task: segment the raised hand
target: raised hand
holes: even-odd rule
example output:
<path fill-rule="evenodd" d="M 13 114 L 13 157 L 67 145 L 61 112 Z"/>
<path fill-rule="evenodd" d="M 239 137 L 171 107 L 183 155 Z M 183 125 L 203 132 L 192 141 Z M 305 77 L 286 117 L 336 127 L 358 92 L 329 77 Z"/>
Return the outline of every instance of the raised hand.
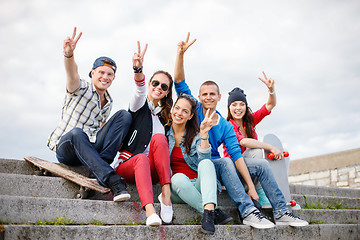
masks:
<path fill-rule="evenodd" d="M 145 44 L 145 47 L 142 52 L 141 49 L 140 43 L 141 42 L 137 41 L 138 47 L 138 51 L 134 53 L 132 60 L 133 62 L 133 67 L 140 68 L 143 66 L 144 55 L 145 55 L 148 45 L 149 44 Z"/>
<path fill-rule="evenodd" d="M 80 32 L 78 36 L 76 36 L 76 32 L 77 28 L 75 26 L 74 29 L 72 37 L 68 37 L 64 40 L 63 47 L 64 55 L 69 58 L 73 56 L 73 52 L 75 49 L 78 41 L 82 35 L 82 32 Z"/>
<path fill-rule="evenodd" d="M 177 50 L 178 54 L 184 54 L 187 49 L 197 40 L 195 39 L 190 42 L 189 41 L 190 36 L 190 32 L 188 32 L 187 37 L 185 42 L 183 41 L 182 41 L 178 43 L 178 47 Z"/>
<path fill-rule="evenodd" d="M 264 71 L 262 71 L 263 75 L 264 75 L 264 79 L 263 79 L 259 77 L 258 79 L 262 81 L 268 88 L 272 90 L 274 87 L 274 80 L 270 78 L 268 79 Z"/>
<path fill-rule="evenodd" d="M 212 127 L 213 125 L 213 117 L 216 113 L 216 111 L 212 111 L 214 112 L 209 116 L 210 109 L 207 109 L 204 120 L 201 122 L 200 129 L 200 133 L 201 137 L 203 137 L 208 134 L 208 130 L 209 132 Z"/>

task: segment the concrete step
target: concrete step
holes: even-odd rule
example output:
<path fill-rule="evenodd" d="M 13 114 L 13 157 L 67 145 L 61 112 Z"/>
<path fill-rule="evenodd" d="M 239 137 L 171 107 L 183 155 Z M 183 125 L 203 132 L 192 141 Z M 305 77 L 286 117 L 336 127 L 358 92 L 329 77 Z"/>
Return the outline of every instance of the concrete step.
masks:
<path fill-rule="evenodd" d="M 360 209 L 360 198 L 340 197 L 325 196 L 315 195 L 310 195 L 292 194 L 292 199 L 296 201 L 301 207 L 306 208 L 307 205 L 309 209 L 310 208 L 326 208 L 337 209 L 335 208 L 342 209 Z"/>
<path fill-rule="evenodd" d="M 24 174 L 29 175 L 34 174 L 34 170 L 31 165 L 32 164 L 25 164 L 25 160 L 21 160 L 9 159 L 0 158 L 0 173 L 7 173 Z"/>
<path fill-rule="evenodd" d="M 302 185 L 298 185 L 290 184 L 290 192 L 293 194 L 314 195 L 329 196 L 337 196 L 355 198 L 359 198 L 360 194 L 360 189 L 337 188 L 333 187 L 322 187 Z M 34 175 L 36 172 L 36 168 L 32 165 L 23 160 L 6 159 L 0 158 L 0 173 L 22 174 L 27 175 Z M 68 168 L 81 174 L 88 175 L 89 171 L 85 167 L 81 166 L 79 167 L 68 167 Z"/>
<path fill-rule="evenodd" d="M 37 168 L 23 160 L 5 159 L 0 159 L 0 224 L 5 224 L 4 226 L 0 225 L 0 239 L 109 239 L 122 237 L 134 239 L 230 239 L 240 238 L 255 239 L 360 239 L 359 220 L 360 216 L 359 203 L 360 190 L 295 185 L 291 185 L 292 198 L 304 207 L 305 201 L 309 205 L 322 206 L 335 205 L 357 209 L 342 209 L 335 210 L 327 209 L 310 209 L 294 210 L 295 214 L 313 224 L 307 227 L 297 228 L 282 226 L 278 226 L 274 229 L 260 230 L 239 224 L 238 214 L 232 202 L 225 191 L 218 196 L 219 207 L 232 216 L 236 220 L 232 225 L 217 226 L 215 235 L 211 236 L 202 234 L 198 224 L 200 214 L 185 204 L 173 204 L 175 218 L 172 225 L 168 225 L 155 228 L 143 226 L 146 219 L 145 212 L 141 210 L 139 199 L 135 185 L 128 185 L 128 189 L 132 196 L 130 201 L 119 203 L 111 202 L 112 194 L 103 195 L 99 193 L 91 197 L 92 200 L 74 199 L 79 188 L 77 185 L 59 177 L 33 176 L 36 172 Z M 60 216 L 68 220 L 74 225 L 54 226 L 34 225 L 39 221 L 53 221 Z M 160 185 L 154 185 L 155 208 L 159 214 L 160 205 L 157 201 L 157 196 L 161 190 Z M 89 171 L 84 167 L 70 168 L 82 174 L 87 175 Z M 80 224 L 95 224 L 100 222 L 101 226 L 87 225 Z"/>
<path fill-rule="evenodd" d="M 0 195 L 0 217 L 2 222 L 9 223 L 28 223 L 35 224 L 38 220 L 42 221 L 45 220 L 49 221 L 61 216 L 71 220 L 78 224 L 85 223 L 89 223 L 95 220 L 100 221 L 104 224 L 135 224 L 144 223 L 146 219 L 145 211 L 142 210 L 139 202 L 119 202 L 95 200 L 82 200 L 55 198 L 42 198 Z M 184 224 L 189 221 L 193 221 L 199 214 L 192 208 L 185 204 L 173 204 L 174 214 L 174 224 Z M 233 217 L 237 218 L 237 213 L 234 208 L 226 207 L 222 207 L 223 210 L 230 213 Z M 156 199 L 155 207 L 158 213 L 160 212 L 160 205 Z"/>
<path fill-rule="evenodd" d="M 18 167 L 28 165 L 29 168 L 25 167 L 22 171 L 14 171 L 21 174 L 5 173 L 0 173 L 0 185 L 1 183 L 0 195 L 25 196 L 50 197 L 51 198 L 65 198 L 76 199 L 80 188 L 78 185 L 61 177 L 55 175 L 51 176 L 36 176 L 31 164 L 22 161 L 14 160 L 18 162 L 23 162 L 20 164 L 14 164 Z M 98 200 L 112 200 L 112 194 L 102 194 L 92 190 L 92 195 L 87 199 Z M 128 190 L 131 195 L 131 200 L 134 201 L 139 202 L 140 200 L 137 189 L 135 184 L 127 184 Z M 218 196 L 218 204 L 230 205 L 233 203 L 224 190 L 223 193 Z M 153 190 L 154 200 L 161 192 L 161 188 L 159 184 L 153 185 Z M 77 170 L 79 172 L 85 172 L 80 166 Z M 25 169 L 27 174 L 23 174 Z"/>
<path fill-rule="evenodd" d="M 6 159 L 0 158 L 0 173 L 20 174 L 29 175 L 37 175 L 38 168 L 35 166 L 22 159 L 23 160 Z M 71 167 L 64 164 L 57 163 L 64 167 L 84 175 L 87 176 L 89 175 L 89 171 L 85 166 L 81 166 Z"/>
<path fill-rule="evenodd" d="M 291 184 L 290 187 L 290 192 L 293 194 L 314 195 L 329 196 L 334 196 L 332 197 L 338 196 L 342 197 L 359 198 L 360 196 L 360 189 L 341 188 L 331 187 L 307 186 L 309 185 L 299 185 Z"/>
<path fill-rule="evenodd" d="M 78 195 L 80 188 L 80 186 L 72 182 L 60 177 L 53 177 L 16 174 L 0 173 L 0 183 L 1 187 L 0 191 L 0 195 L 23 196 L 43 197 L 50 198 L 57 198 L 78 199 Z M 87 199 L 98 200 L 112 201 L 113 197 L 112 193 L 104 194 L 91 190 L 91 194 Z M 128 184 L 128 190 L 131 195 L 133 201 L 140 201 L 136 186 L 132 184 Z M 161 188 L 158 184 L 153 186 L 154 192 L 154 197 L 156 197 L 161 193 Z"/>
<path fill-rule="evenodd" d="M 261 230 L 242 225 L 217 225 L 216 230 L 214 235 L 206 235 L 202 233 L 200 225 L 172 225 L 157 227 L 135 226 L 39 226 L 17 225 L 5 225 L 4 240 L 31 239 L 42 239 L 46 240 L 51 239 L 122 239 L 197 239 L 246 239 L 250 240 L 269 239 L 285 239 L 302 240 L 307 239 L 311 240 L 316 239 L 344 239 L 348 240 L 353 239 L 359 239 L 360 225 L 355 224 L 347 225 L 332 225 L 323 224 L 319 225 L 310 225 L 306 227 L 296 228 L 285 226 L 278 226 L 272 229 L 267 229 Z"/>
<path fill-rule="evenodd" d="M 78 224 L 85 223 L 89 223 L 95 220 L 100 221 L 104 224 L 134 224 L 145 222 L 146 218 L 145 213 L 138 202 L 126 202 L 116 203 L 111 201 L 91 200 L 81 200 L 54 198 L 42 198 L 14 196 L 0 195 L 0 213 L 1 221 L 5 223 L 13 223 L 17 224 L 26 223 L 34 224 L 39 220 L 44 220 L 51 221 L 60 216 L 70 219 Z M 318 209 L 303 209 L 301 210 L 292 210 L 296 215 L 308 221 L 336 224 L 353 223 L 359 223 L 360 214 L 360 210 L 340 210 Z M 174 218 L 174 224 L 186 224 L 192 221 L 200 214 L 186 204 L 173 204 L 175 220 Z M 232 206 L 221 206 L 220 208 L 232 216 L 235 220 L 239 221 L 236 208 Z M 155 207 L 159 214 L 160 208 L 159 203 L 154 203 Z"/>
<path fill-rule="evenodd" d="M 60 177 L 52 177 L 17 174 L 0 173 L 0 195 L 23 196 L 43 197 L 50 198 L 58 198 L 77 199 L 77 194 L 79 191 L 79 186 L 67 180 Z M 325 207 L 330 206 L 345 208 L 360 208 L 360 198 L 340 197 L 314 195 L 292 194 L 292 199 L 296 201 L 302 208 L 307 203 L 308 205 Z M 233 204 L 226 191 L 223 191 L 218 197 L 218 206 L 231 206 Z M 89 199 L 96 200 L 103 200 L 112 201 L 112 194 L 103 194 L 93 191 L 92 190 L 93 195 L 89 196 Z M 140 202 L 139 196 L 135 184 L 128 184 L 128 190 L 131 195 L 131 201 L 136 202 Z M 153 186 L 154 200 L 161 193 L 161 188 L 158 184 Z"/>

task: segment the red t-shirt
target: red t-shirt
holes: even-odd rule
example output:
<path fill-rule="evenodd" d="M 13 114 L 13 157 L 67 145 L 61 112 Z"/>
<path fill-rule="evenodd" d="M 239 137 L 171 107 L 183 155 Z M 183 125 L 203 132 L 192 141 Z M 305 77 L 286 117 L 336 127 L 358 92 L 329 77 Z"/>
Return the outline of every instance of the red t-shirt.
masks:
<path fill-rule="evenodd" d="M 257 140 L 258 139 L 257 134 L 254 129 L 254 128 L 263 118 L 271 113 L 271 112 L 268 111 L 266 107 L 266 104 L 264 104 L 260 109 L 255 112 L 252 113 L 253 119 L 254 120 L 253 131 L 254 135 L 253 138 Z M 232 119 L 228 121 L 233 125 L 233 126 L 235 133 L 239 143 L 246 136 L 243 136 L 240 130 L 240 126 Z M 224 145 L 223 144 L 224 152 L 224 156 L 227 157 L 231 158 L 229 154 L 228 154 Z M 246 147 L 240 145 L 241 149 L 241 153 L 243 153 L 246 149 Z M 246 132 L 246 127 L 244 129 Z"/>
<path fill-rule="evenodd" d="M 170 165 L 173 172 L 173 174 L 178 173 L 182 173 L 186 175 L 189 179 L 197 178 L 197 172 L 191 169 L 185 161 L 180 147 L 175 147 L 174 145 L 170 158 Z"/>

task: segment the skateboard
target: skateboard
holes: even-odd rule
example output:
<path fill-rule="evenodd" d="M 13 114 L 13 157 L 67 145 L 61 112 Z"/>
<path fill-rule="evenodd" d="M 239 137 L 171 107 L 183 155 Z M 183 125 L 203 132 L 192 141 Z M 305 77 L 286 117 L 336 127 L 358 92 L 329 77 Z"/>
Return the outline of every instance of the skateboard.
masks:
<path fill-rule="evenodd" d="M 83 175 L 61 166 L 60 164 L 51 162 L 32 156 L 28 156 L 23 158 L 28 162 L 34 165 L 39 169 L 39 174 L 47 176 L 52 174 L 48 174 L 51 173 L 64 178 L 80 186 L 79 190 L 74 197 L 84 199 L 88 197 L 91 190 L 97 191 L 103 194 L 109 193 L 110 189 L 102 186 L 95 180 L 88 178 Z"/>
<path fill-rule="evenodd" d="M 296 204 L 296 202 L 295 201 L 291 199 L 291 197 L 288 179 L 289 161 L 289 153 L 285 151 L 284 152 L 283 146 L 280 140 L 276 135 L 272 134 L 268 134 L 264 136 L 263 141 L 265 143 L 267 143 L 275 147 L 284 153 L 284 158 L 281 160 L 271 160 L 274 158 L 274 154 L 267 150 L 264 150 L 264 154 L 265 158 L 269 161 L 271 167 L 275 178 L 278 185 L 280 189 L 284 195 L 287 203 L 287 206 L 295 207 L 296 205 L 298 209 L 300 206 Z"/>

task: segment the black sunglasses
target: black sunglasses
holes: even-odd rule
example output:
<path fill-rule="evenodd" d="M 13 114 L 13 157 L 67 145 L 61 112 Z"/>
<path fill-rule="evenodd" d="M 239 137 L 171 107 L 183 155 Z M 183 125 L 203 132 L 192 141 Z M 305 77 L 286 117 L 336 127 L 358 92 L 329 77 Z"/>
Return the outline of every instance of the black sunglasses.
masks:
<path fill-rule="evenodd" d="M 179 96 L 180 97 L 184 98 L 188 100 L 196 105 L 197 104 L 197 100 L 192 96 L 188 94 L 184 93 L 180 93 Z"/>
<path fill-rule="evenodd" d="M 159 86 L 160 84 L 161 83 L 157 80 L 153 80 L 151 83 L 152 86 L 155 87 Z M 170 87 L 166 84 L 162 83 L 161 85 L 161 89 L 164 91 L 167 91 L 169 88 Z"/>

